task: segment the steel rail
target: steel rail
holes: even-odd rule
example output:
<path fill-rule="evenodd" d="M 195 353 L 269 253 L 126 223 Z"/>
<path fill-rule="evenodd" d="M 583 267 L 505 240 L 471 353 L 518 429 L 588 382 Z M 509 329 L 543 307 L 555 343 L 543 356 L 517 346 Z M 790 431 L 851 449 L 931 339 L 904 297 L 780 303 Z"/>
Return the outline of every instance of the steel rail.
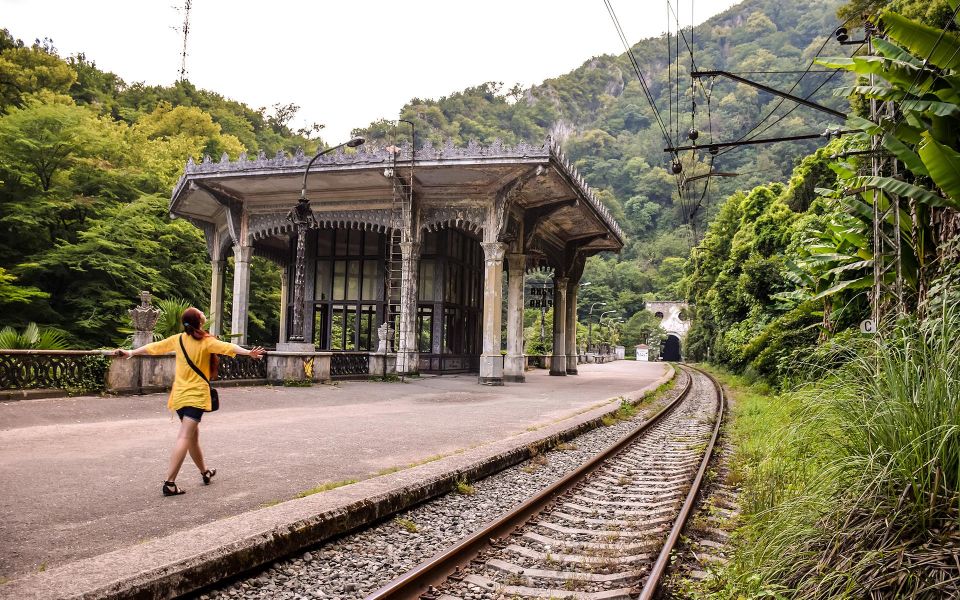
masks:
<path fill-rule="evenodd" d="M 708 377 L 716 388 L 718 404 L 717 418 L 711 439 L 705 451 L 703 460 L 669 536 L 648 576 L 645 584 L 639 595 L 637 600 L 651 600 L 656 592 L 663 575 L 669 563 L 670 556 L 692 510 L 719 434 L 720 428 L 725 407 L 725 398 L 722 387 L 710 373 L 694 367 L 686 366 Z"/>
<path fill-rule="evenodd" d="M 424 561 L 405 574 L 397 578 L 366 596 L 365 600 L 411 600 L 419 598 L 430 600 L 435 597 L 433 587 L 443 582 L 463 565 L 476 558 L 485 549 L 525 524 L 535 515 L 548 508 L 553 500 L 576 486 L 587 476 L 599 468 L 603 463 L 622 451 L 649 428 L 658 422 L 688 396 L 693 386 L 693 377 L 689 372 L 687 383 L 677 398 L 646 421 L 621 440 L 613 444 L 573 471 L 500 517 L 486 524 L 478 531 L 442 553 Z"/>

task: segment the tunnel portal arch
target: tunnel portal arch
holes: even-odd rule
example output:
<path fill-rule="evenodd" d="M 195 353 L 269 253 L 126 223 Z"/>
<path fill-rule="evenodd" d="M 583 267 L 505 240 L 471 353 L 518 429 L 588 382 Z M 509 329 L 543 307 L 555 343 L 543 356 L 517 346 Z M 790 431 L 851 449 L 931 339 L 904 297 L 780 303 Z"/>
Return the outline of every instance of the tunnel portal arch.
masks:
<path fill-rule="evenodd" d="M 681 342 L 679 337 L 673 333 L 669 333 L 664 341 L 661 358 L 665 361 L 681 361 Z"/>

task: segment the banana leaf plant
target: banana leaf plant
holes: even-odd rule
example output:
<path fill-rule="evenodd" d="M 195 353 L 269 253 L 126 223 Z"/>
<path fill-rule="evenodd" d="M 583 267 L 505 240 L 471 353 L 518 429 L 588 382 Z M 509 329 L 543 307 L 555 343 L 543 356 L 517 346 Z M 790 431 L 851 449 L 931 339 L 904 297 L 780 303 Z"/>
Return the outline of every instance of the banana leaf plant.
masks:
<path fill-rule="evenodd" d="M 850 214 L 872 215 L 872 202 L 881 202 L 884 209 L 894 195 L 900 199 L 901 267 L 905 286 L 913 299 L 913 306 L 921 306 L 937 260 L 945 259 L 942 249 L 947 246 L 949 226 L 938 229 L 937 225 L 960 219 L 960 49 L 960 33 L 925 25 L 888 10 L 880 13 L 875 22 L 876 28 L 886 37 L 872 36 L 872 55 L 819 59 L 824 66 L 856 72 L 865 81 L 872 74 L 874 82 L 840 89 L 837 94 L 893 103 L 894 111 L 872 121 L 859 116 L 850 116 L 847 127 L 861 131 L 856 142 L 863 148 L 871 148 L 871 137 L 876 137 L 884 149 L 906 167 L 898 173 L 865 174 L 854 167 L 846 166 L 847 189 L 856 191 L 841 196 Z M 821 292 L 828 296 L 855 286 L 852 279 L 844 278 Z M 948 0 L 957 22 L 958 0 Z"/>

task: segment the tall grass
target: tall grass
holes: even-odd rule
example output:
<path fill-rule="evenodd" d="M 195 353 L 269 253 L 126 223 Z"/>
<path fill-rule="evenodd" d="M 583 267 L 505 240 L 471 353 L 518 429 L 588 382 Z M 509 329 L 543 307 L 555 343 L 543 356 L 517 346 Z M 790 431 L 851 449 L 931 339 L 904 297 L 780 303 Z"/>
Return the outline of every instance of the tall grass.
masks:
<path fill-rule="evenodd" d="M 751 441 L 738 449 L 739 476 L 743 477 L 745 526 L 741 529 L 739 549 L 727 575 L 725 590 L 717 596 L 772 595 L 800 598 L 933 598 L 960 597 L 960 306 L 942 303 L 923 323 L 907 318 L 879 339 L 846 353 L 845 365 L 827 379 L 759 407 L 756 425 L 738 415 L 737 431 Z"/>

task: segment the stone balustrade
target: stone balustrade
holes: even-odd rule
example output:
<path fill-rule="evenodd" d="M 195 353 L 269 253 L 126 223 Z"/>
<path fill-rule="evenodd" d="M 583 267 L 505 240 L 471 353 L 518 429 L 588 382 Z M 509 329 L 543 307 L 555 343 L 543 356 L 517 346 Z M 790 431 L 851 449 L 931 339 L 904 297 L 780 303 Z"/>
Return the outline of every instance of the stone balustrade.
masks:
<path fill-rule="evenodd" d="M 174 378 L 175 354 L 137 356 L 129 359 L 114 356 L 111 351 L 90 351 L 0 350 L 0 400 L 53 397 L 75 394 L 94 394 L 102 392 L 113 394 L 141 394 L 169 390 Z M 245 356 L 221 357 L 219 377 L 214 383 L 216 387 L 297 382 L 325 383 L 335 379 L 360 379 L 368 377 L 379 377 L 396 373 L 396 355 L 365 352 L 302 352 L 270 351 L 263 360 L 257 361 Z"/>

